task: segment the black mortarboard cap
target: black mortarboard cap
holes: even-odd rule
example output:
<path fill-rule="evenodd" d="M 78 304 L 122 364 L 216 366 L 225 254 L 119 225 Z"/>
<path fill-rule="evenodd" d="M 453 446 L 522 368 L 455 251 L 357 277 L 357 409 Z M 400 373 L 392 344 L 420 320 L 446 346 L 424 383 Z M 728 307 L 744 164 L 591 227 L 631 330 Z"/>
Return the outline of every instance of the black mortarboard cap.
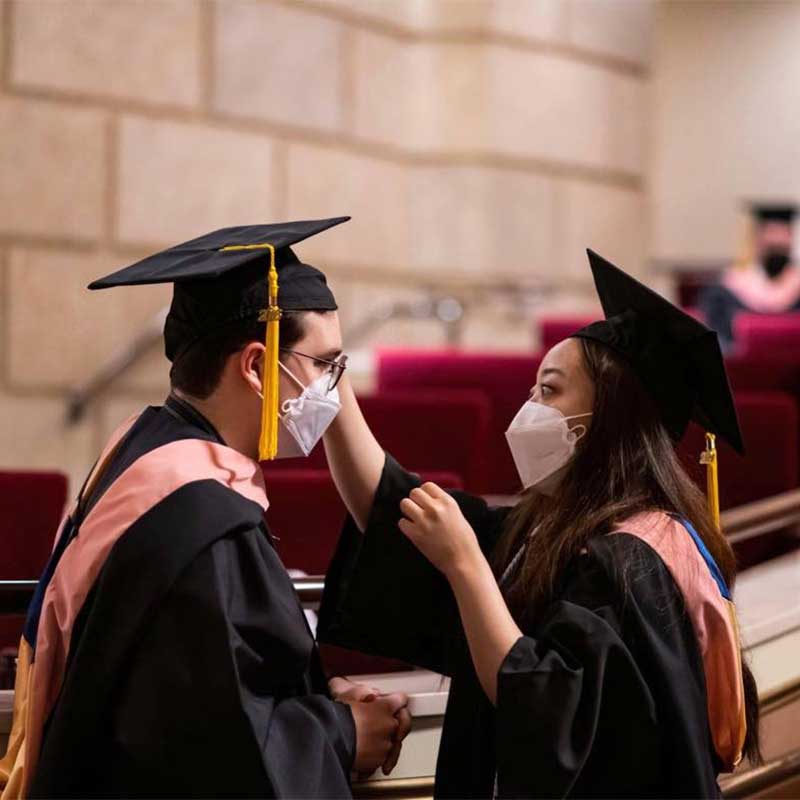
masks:
<path fill-rule="evenodd" d="M 763 203 L 755 202 L 750 204 L 750 209 L 753 216 L 759 223 L 778 222 L 788 224 L 792 223 L 797 213 L 797 205 L 789 203 Z"/>
<path fill-rule="evenodd" d="M 606 319 L 591 324 L 577 332 L 574 336 L 599 342 L 621 356 L 632 368 L 656 402 L 666 428 L 676 440 L 683 435 L 690 420 L 694 420 L 706 430 L 723 438 L 741 454 L 744 448 L 735 407 L 716 333 L 593 251 L 587 250 L 595 284 Z"/>
<path fill-rule="evenodd" d="M 290 246 L 351 219 L 347 216 L 337 218 L 224 228 L 167 249 L 91 283 L 89 289 L 101 289 L 122 286 L 174 283 L 173 298 L 164 329 L 166 356 L 172 361 L 207 334 L 238 320 L 257 317 L 268 304 L 267 275 L 270 263 L 269 252 L 261 245 L 270 244 L 275 248 L 275 261 L 279 283 L 279 306 L 284 311 L 319 311 L 334 310 L 338 307 L 322 272 L 299 261 Z"/>

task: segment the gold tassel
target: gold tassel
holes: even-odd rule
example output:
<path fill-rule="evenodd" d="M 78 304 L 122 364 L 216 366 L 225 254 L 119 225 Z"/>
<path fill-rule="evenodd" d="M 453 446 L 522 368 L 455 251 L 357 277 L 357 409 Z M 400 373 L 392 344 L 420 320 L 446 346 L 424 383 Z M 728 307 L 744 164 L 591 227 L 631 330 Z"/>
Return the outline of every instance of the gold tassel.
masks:
<path fill-rule="evenodd" d="M 278 304 L 278 276 L 275 264 L 275 248 L 272 244 L 231 245 L 221 249 L 225 251 L 256 249 L 268 249 L 270 253 L 270 264 L 267 278 L 268 282 L 268 307 L 260 312 L 259 321 L 266 322 L 265 352 L 262 376 L 262 405 L 261 426 L 259 442 L 259 461 L 275 459 L 278 447 L 279 373 L 278 361 L 279 351 L 279 322 L 282 314 Z"/>
<path fill-rule="evenodd" d="M 263 394 L 261 428 L 259 444 L 259 461 L 272 460 L 276 458 L 278 445 L 279 375 L 278 359 L 279 355 L 279 324 L 281 313 L 278 303 L 278 277 L 275 265 L 275 250 L 270 244 L 270 266 L 268 276 L 268 293 L 269 301 L 268 308 L 262 311 L 259 320 L 266 322 L 266 331 L 264 365 L 262 375 L 262 390 Z"/>
<path fill-rule="evenodd" d="M 706 466 L 707 490 L 709 509 L 712 520 L 717 529 L 721 528 L 719 501 L 718 457 L 714 433 L 705 432 L 706 446 L 700 458 L 700 463 Z M 737 755 L 734 760 L 734 766 L 738 766 L 742 762 L 744 742 L 746 737 L 747 729 L 744 701 L 743 697 L 739 715 L 739 729 L 737 733 Z M 735 605 L 732 601 L 726 603 L 734 632 L 736 643 L 737 662 L 740 676 L 742 667 L 741 660 L 741 640 L 738 619 Z"/>
<path fill-rule="evenodd" d="M 718 529 L 720 528 L 719 486 L 718 475 L 718 459 L 714 434 L 708 432 L 705 434 L 706 446 L 700 458 L 700 463 L 706 466 L 707 490 L 708 502 L 710 514 L 713 522 Z"/>

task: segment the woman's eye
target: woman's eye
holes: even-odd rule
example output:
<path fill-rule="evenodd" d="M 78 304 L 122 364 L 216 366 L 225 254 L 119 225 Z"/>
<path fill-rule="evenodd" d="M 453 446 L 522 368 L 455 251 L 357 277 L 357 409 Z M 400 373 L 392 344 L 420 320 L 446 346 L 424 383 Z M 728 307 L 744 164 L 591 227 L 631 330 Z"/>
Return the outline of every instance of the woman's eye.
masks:
<path fill-rule="evenodd" d="M 542 397 L 547 397 L 553 392 L 552 387 L 546 384 L 542 384 L 539 388 L 540 393 Z"/>

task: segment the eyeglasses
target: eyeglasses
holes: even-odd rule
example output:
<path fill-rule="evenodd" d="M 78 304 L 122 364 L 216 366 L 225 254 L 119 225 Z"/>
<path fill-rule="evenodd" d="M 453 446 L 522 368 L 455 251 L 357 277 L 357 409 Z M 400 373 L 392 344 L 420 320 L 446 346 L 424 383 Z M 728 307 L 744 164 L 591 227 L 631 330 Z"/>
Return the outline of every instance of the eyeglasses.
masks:
<path fill-rule="evenodd" d="M 279 351 L 293 354 L 297 356 L 312 360 L 316 366 L 321 368 L 321 365 L 326 365 L 326 371 L 329 375 L 329 379 L 327 388 L 327 392 L 333 391 L 340 381 L 347 366 L 348 359 L 347 355 L 342 354 L 336 360 L 328 360 L 316 357 L 288 348 L 281 347 Z"/>

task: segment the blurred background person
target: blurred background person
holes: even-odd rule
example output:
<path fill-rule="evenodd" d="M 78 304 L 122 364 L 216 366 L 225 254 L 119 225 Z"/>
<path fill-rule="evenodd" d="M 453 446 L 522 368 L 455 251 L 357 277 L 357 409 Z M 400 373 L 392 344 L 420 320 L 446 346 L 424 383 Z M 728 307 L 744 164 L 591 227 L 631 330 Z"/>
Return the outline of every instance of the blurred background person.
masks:
<path fill-rule="evenodd" d="M 794 260 L 794 223 L 797 207 L 789 204 L 753 204 L 744 253 L 737 264 L 725 271 L 719 283 L 706 288 L 701 298 L 701 307 L 708 325 L 718 332 L 723 348 L 730 351 L 734 344 L 734 317 L 741 311 L 770 314 L 800 311 L 800 270 Z"/>

